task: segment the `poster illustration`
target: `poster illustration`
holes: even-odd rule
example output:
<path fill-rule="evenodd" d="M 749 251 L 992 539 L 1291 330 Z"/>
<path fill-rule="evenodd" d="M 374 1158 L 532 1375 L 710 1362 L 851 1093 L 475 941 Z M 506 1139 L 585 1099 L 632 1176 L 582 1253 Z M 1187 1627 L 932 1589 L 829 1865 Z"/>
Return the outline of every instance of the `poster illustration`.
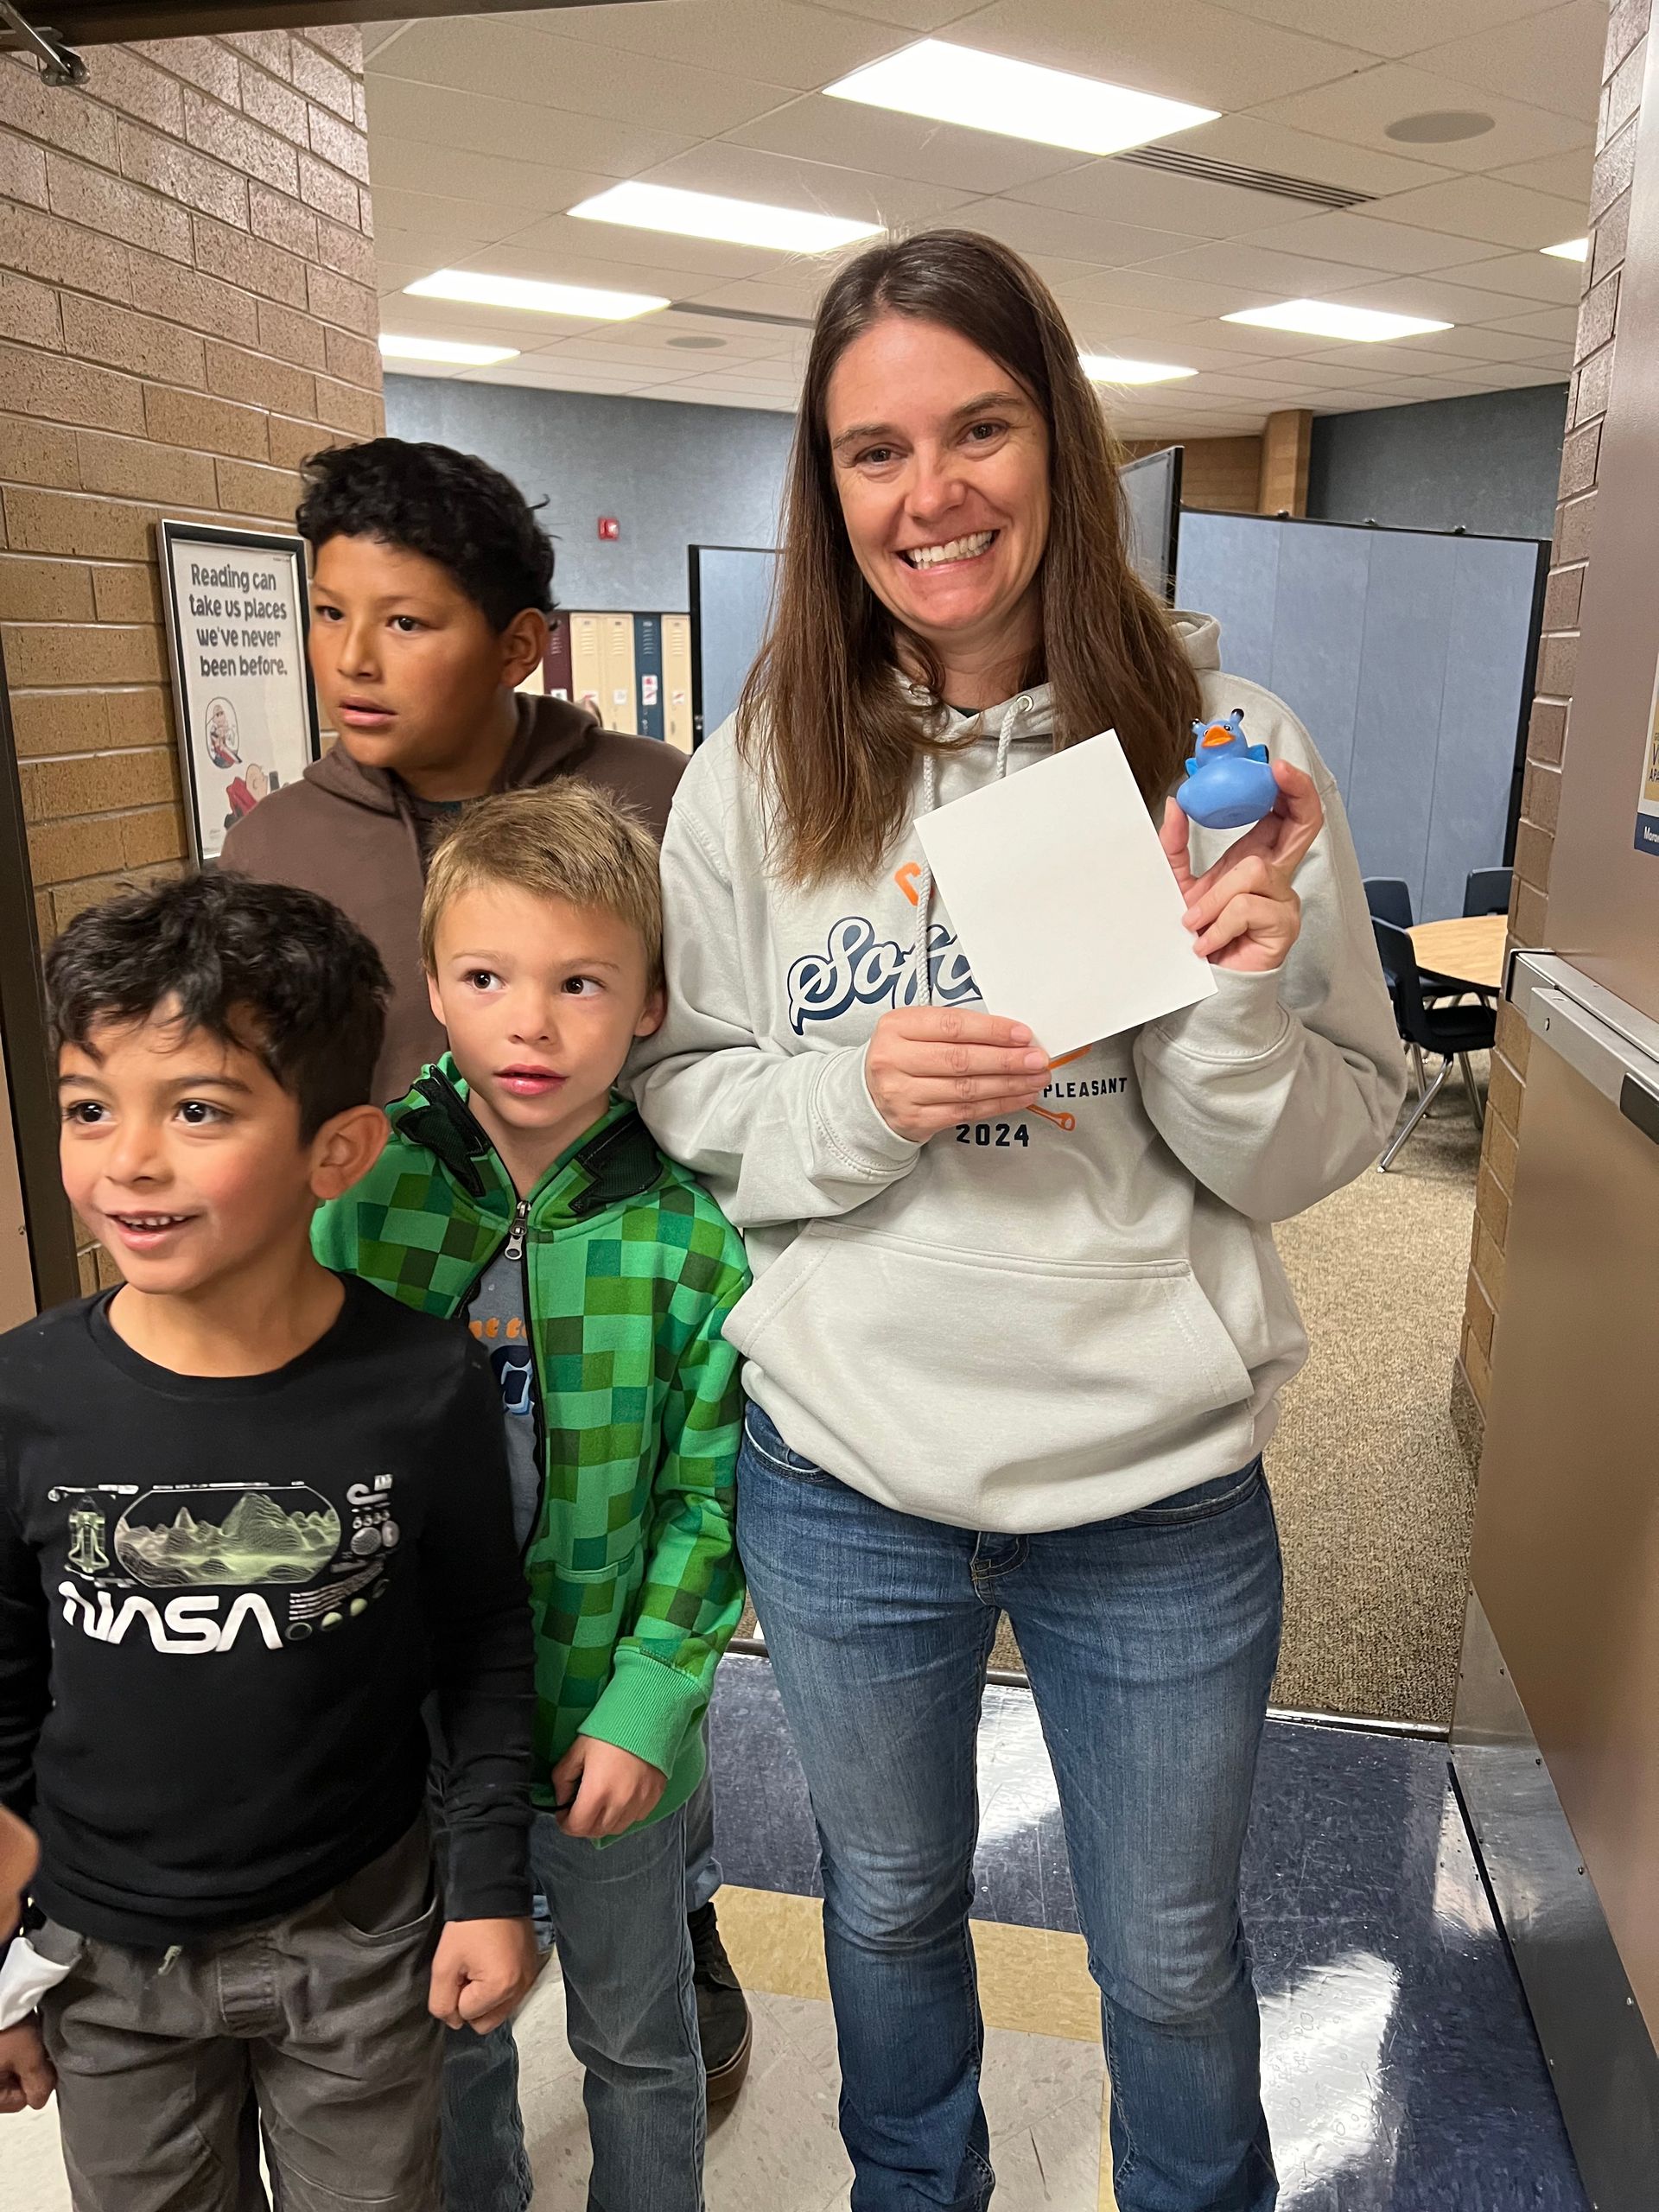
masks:
<path fill-rule="evenodd" d="M 306 651 L 308 622 L 304 543 L 299 537 L 164 520 L 157 524 L 186 804 L 197 860 L 204 863 L 218 859 L 229 827 L 272 791 L 296 779 L 318 755 L 317 724 Z"/>
<path fill-rule="evenodd" d="M 1644 741 L 1641 788 L 1637 803 L 1635 841 L 1637 850 L 1659 857 L 1659 679 L 1656 683 Z"/>

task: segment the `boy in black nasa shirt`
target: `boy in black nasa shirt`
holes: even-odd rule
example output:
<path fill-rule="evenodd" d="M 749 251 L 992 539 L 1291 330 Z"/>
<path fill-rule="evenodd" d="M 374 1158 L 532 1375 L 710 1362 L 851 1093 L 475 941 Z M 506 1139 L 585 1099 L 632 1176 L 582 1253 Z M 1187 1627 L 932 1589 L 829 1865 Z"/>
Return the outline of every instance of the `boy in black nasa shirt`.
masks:
<path fill-rule="evenodd" d="M 227 2212 L 257 2191 L 245 2118 L 251 2089 L 282 2202 L 306 2212 L 363 2202 L 435 2212 L 440 2023 L 489 2031 L 522 1999 L 536 1971 L 526 1861 L 531 1649 L 493 1378 L 467 1334 L 330 1274 L 311 1257 L 310 1217 L 374 1161 L 385 1124 L 369 1100 L 388 987 L 377 953 L 337 910 L 308 893 L 219 874 L 123 897 L 77 918 L 47 957 L 48 999 L 59 1045 L 65 1188 L 126 1277 L 122 1288 L 58 1310 L 0 1338 L 0 1802 L 34 1821 L 42 1849 L 28 1933 L 0 1966 L 0 2112 L 59 2093 L 63 2148 L 77 2212 Z M 429 1752 L 421 1704 L 434 1689 L 446 1751 L 447 1919 L 440 1932 L 423 1808 Z"/>

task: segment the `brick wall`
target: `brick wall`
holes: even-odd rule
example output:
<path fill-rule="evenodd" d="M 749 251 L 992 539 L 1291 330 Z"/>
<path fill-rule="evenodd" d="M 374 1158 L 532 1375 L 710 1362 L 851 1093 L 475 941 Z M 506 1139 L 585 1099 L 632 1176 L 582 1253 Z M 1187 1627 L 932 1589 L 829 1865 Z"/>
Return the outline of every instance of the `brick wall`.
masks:
<path fill-rule="evenodd" d="M 292 526 L 300 458 L 326 443 L 374 435 L 383 424 L 359 33 L 350 28 L 91 48 L 86 90 L 48 90 L 22 58 L 0 54 L 0 613 L 41 940 L 119 883 L 177 871 L 186 849 L 152 525 L 162 512 L 258 527 Z"/>
<path fill-rule="evenodd" d="M 1534 702 L 1531 711 L 1510 929 L 1512 943 L 1548 945 L 1549 875 L 1563 766 L 1570 740 L 1580 602 L 1591 539 L 1600 442 L 1613 354 L 1650 0 L 1615 0 L 1611 11 L 1589 217 L 1591 249 L 1586 258 Z M 1467 1446 L 1478 1457 L 1491 1378 L 1492 1346 L 1502 1308 L 1509 1211 L 1525 1090 L 1529 1032 L 1507 1006 L 1498 1018 L 1460 1350 L 1453 1376 L 1452 1409 Z"/>

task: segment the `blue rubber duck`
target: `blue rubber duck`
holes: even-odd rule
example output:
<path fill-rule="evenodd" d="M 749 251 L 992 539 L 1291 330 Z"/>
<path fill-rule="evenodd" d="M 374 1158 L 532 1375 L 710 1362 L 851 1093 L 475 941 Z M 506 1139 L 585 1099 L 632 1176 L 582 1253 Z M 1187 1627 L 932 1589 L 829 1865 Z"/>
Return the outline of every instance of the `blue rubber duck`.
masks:
<path fill-rule="evenodd" d="M 1173 795 L 1191 821 L 1211 830 L 1243 828 L 1262 819 L 1275 805 L 1279 792 L 1266 747 L 1249 744 L 1244 732 L 1242 709 L 1234 709 L 1224 721 L 1193 721 L 1192 727 L 1198 750 L 1185 764 L 1186 779 Z"/>

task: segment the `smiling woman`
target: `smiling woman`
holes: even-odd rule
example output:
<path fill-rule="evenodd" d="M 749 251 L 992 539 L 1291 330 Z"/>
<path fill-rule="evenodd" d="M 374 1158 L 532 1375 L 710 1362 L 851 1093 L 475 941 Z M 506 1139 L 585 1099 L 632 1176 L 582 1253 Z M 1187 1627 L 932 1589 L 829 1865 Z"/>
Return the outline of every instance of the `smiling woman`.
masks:
<path fill-rule="evenodd" d="M 1276 2194 L 1258 2082 L 1256 2009 L 1236 1900 L 1240 1849 L 1280 1625 L 1280 1554 L 1259 1453 L 1306 1345 L 1267 1224 L 1318 1202 L 1376 1157 L 1404 1078 L 1340 801 L 1306 734 L 1278 700 L 1220 672 L 1214 623 L 1164 612 L 1127 567 L 1110 437 L 1058 307 L 1035 273 L 996 241 L 952 231 L 874 247 L 838 273 L 815 325 L 792 467 L 773 631 L 734 719 L 693 757 L 663 842 L 667 1017 L 635 1052 L 635 1097 L 658 1141 L 706 1178 L 746 1239 L 756 1281 L 725 1323 L 752 1400 L 737 1473 L 739 1547 L 820 1826 L 826 1946 L 842 2069 L 842 2122 L 861 2203 L 983 2209 L 992 2191 L 967 1922 L 976 1825 L 974 1725 L 1000 1612 L 1014 1625 L 1054 1762 L 1078 1905 L 1108 2026 L 1116 2197 L 1123 2212 L 1267 2212 Z M 920 855 L 916 819 L 1115 726 L 1217 988 L 1195 1005 L 1052 1062 L 1015 1005 L 987 1006 Z M 1195 827 L 1170 799 L 1195 720 L 1222 722 L 1241 702 L 1272 760 L 1274 811 L 1232 843 Z M 1117 946 L 1056 930 L 1053 961 L 1110 963 Z"/>

